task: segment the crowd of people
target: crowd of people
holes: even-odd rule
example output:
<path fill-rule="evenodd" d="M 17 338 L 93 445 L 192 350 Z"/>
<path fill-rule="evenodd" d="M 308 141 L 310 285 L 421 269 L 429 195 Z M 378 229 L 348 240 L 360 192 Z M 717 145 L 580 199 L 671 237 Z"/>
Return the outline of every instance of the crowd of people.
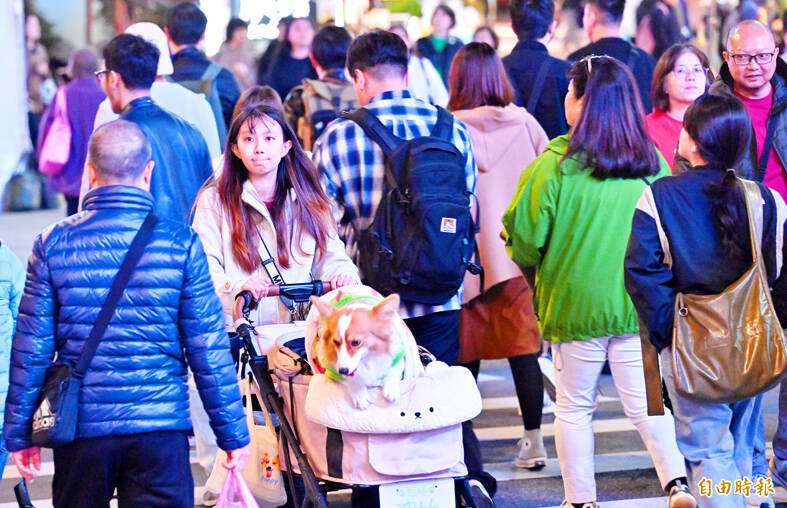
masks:
<path fill-rule="evenodd" d="M 717 78 L 703 52 L 685 40 L 685 11 L 664 2 L 643 2 L 637 16 L 642 32 L 634 44 L 621 36 L 625 0 L 585 0 L 582 19 L 590 43 L 561 60 L 546 49 L 556 29 L 554 0 L 511 0 L 511 25 L 519 43 L 501 59 L 495 30 L 482 25 L 466 45 L 450 33 L 457 19 L 449 6 L 438 5 L 431 18 L 433 33 L 413 43 L 401 24 L 356 36 L 332 24 L 317 29 L 308 18 L 291 19 L 257 63 L 248 45 L 245 22 L 233 19 L 214 62 L 200 50 L 208 18 L 196 5 L 185 1 L 170 9 L 163 27 L 147 22 L 133 24 L 102 48 L 101 59 L 90 47 L 73 52 L 69 66 L 71 81 L 56 91 L 36 122 L 40 164 L 58 163 L 42 145 L 62 141 L 60 124 L 68 125 L 67 158 L 50 180 L 67 198 L 69 217 L 37 236 L 27 269 L 0 243 L 0 415 L 4 414 L 0 465 L 9 451 L 24 478 L 35 479 L 41 459 L 30 430 L 42 417 L 39 398 L 51 361 L 76 363 L 137 230 L 153 216 L 159 219 L 83 381 L 75 441 L 54 450 L 53 505 L 106 507 L 115 489 L 121 506 L 194 506 L 187 436 L 193 428 L 199 464 L 210 474 L 219 448 L 226 451 L 228 467 L 242 467 L 248 454 L 249 437 L 228 338 L 235 296 L 245 289 L 260 301 L 253 318 L 256 325 L 290 322 L 293 310 L 284 299 L 264 298 L 272 284 L 323 279 L 338 287 L 362 283 L 371 276 L 358 268 L 391 186 L 393 144 L 428 136 L 449 144 L 479 229 L 442 218 L 440 233 L 472 228 L 486 280 L 473 275 L 471 259 L 460 259 L 470 272 L 442 299 L 429 294 L 402 299 L 399 312 L 418 343 L 448 365 L 463 364 L 477 377 L 482 359 L 508 359 L 524 428 L 512 462 L 519 468 L 542 469 L 548 458 L 540 428 L 544 388 L 538 357 L 550 355 L 555 369 L 555 441 L 567 507 L 597 507 L 592 422 L 599 378 L 607 363 L 625 412 L 646 445 L 670 507 L 774 507 L 770 489 L 705 490 L 701 484 L 748 479 L 752 485 L 787 485 L 787 380 L 781 385 L 779 425 L 768 462 L 760 393 L 737 400 L 705 401 L 686 393 L 673 342 L 677 297 L 724 293 L 755 266 L 763 266 L 768 306 L 781 323 L 787 319 L 787 277 L 782 276 L 786 219 L 787 71 L 769 26 L 750 19 L 731 25 Z M 461 424 L 472 501 L 481 507 L 493 507 L 497 480 L 486 470 L 471 421 Z M 382 137 L 347 111 L 362 111 L 389 134 Z M 653 379 L 662 401 L 659 363 L 667 409 L 652 412 Z M 353 505 L 366 507 L 378 502 L 361 489 L 353 493 Z M 201 502 L 214 506 L 220 488 L 209 483 Z"/>

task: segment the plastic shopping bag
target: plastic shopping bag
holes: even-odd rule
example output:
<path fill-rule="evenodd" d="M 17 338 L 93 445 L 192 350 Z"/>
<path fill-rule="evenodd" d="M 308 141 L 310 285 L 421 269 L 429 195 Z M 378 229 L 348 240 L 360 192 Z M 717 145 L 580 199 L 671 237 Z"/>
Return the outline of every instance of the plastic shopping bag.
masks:
<path fill-rule="evenodd" d="M 236 467 L 229 470 L 217 501 L 216 508 L 259 508 L 256 501 L 238 468 Z"/>
<path fill-rule="evenodd" d="M 242 472 L 247 486 L 262 507 L 269 508 L 277 507 L 286 503 L 287 499 L 279 463 L 279 452 L 278 439 L 270 417 L 258 392 L 256 384 L 250 381 L 248 377 L 244 377 L 239 381 L 241 394 L 246 400 L 245 409 L 248 429 L 250 436 L 250 453 L 247 463 Z M 206 484 L 208 490 L 217 491 L 227 470 L 222 464 L 226 459 L 226 455 L 223 451 L 219 450 L 213 470 Z M 265 418 L 265 425 L 258 425 L 254 420 L 252 404 L 252 397 L 256 398 Z"/>

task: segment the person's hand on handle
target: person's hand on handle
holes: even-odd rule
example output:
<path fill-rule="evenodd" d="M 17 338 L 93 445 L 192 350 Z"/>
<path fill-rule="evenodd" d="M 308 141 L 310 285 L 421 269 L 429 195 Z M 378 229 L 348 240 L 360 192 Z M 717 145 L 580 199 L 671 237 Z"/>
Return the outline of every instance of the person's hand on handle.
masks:
<path fill-rule="evenodd" d="M 356 278 L 350 275 L 346 274 L 339 274 L 330 279 L 332 289 L 334 289 L 345 286 L 359 284 Z"/>
<path fill-rule="evenodd" d="M 40 448 L 36 447 L 32 447 L 11 453 L 15 464 L 20 473 L 27 482 L 32 484 L 39 473 L 41 467 Z"/>
<path fill-rule="evenodd" d="M 238 449 L 226 451 L 227 458 L 223 465 L 225 468 L 230 469 L 237 467 L 242 470 L 245 466 L 250 454 L 249 444 L 243 447 Z"/>
<path fill-rule="evenodd" d="M 244 289 L 250 292 L 255 300 L 259 300 L 268 295 L 268 289 L 271 285 L 270 281 L 266 278 L 261 276 L 251 276 L 238 288 L 237 293 L 241 293 Z"/>

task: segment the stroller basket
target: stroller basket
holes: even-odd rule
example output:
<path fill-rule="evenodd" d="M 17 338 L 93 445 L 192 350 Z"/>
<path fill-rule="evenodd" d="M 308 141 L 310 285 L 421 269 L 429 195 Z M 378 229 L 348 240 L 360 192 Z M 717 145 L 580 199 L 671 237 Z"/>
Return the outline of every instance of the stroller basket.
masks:
<path fill-rule="evenodd" d="M 407 433 L 389 433 L 371 434 L 338 430 L 315 422 L 306 416 L 306 396 L 313 376 L 306 362 L 303 339 L 287 342 L 268 353 L 269 363 L 279 387 L 279 392 L 283 399 L 287 419 L 292 423 L 316 476 L 325 480 L 348 484 L 373 485 L 423 478 L 441 478 L 463 476 L 467 473 L 463 460 L 461 429 L 461 422 L 441 428 Z M 297 464 L 293 463 L 294 472 L 298 473 Z"/>

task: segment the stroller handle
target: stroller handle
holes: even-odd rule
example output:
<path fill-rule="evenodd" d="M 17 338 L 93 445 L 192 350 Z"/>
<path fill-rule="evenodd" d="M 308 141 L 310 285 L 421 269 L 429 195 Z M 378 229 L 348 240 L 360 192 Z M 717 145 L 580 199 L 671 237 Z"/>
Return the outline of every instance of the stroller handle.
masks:
<path fill-rule="evenodd" d="M 316 280 L 311 282 L 275 285 L 269 285 L 266 297 L 284 296 L 298 303 L 304 303 L 309 301 L 310 296 L 319 296 L 333 289 L 331 282 L 327 281 Z M 250 311 L 256 308 L 258 302 L 253 297 L 249 291 L 245 290 L 237 294 L 233 311 L 233 320 L 237 320 L 247 316 Z"/>

